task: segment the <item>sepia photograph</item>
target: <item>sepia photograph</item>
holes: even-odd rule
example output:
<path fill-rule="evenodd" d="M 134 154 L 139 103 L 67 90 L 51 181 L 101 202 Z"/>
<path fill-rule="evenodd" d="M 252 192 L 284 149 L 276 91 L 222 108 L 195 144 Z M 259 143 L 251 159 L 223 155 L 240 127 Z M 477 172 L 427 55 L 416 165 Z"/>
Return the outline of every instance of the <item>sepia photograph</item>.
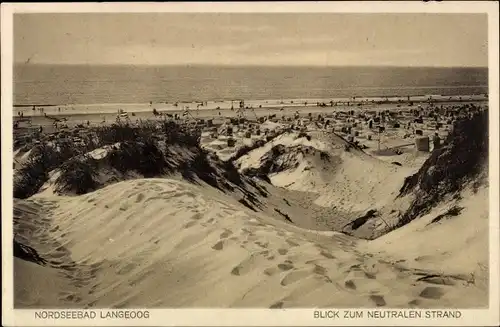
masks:
<path fill-rule="evenodd" d="M 331 318 L 336 315 L 330 308 L 391 309 L 392 318 L 409 318 L 397 314 L 399 309 L 416 309 L 417 318 L 460 318 L 464 309 L 489 309 L 492 292 L 490 266 L 491 249 L 490 184 L 490 154 L 490 91 L 489 50 L 489 33 L 487 12 L 331 12 L 171 11 L 164 11 L 15 12 L 12 16 L 11 104 L 2 108 L 12 119 L 2 121 L 13 137 L 9 156 L 2 155 L 2 166 L 12 167 L 11 199 L 3 190 L 2 202 L 12 202 L 11 213 L 2 215 L 2 231 L 7 216 L 12 226 L 7 242 L 12 245 L 12 308 L 35 310 L 35 319 L 89 318 L 93 310 L 114 309 L 100 318 L 148 317 L 146 309 L 315 309 L 314 318 Z"/>

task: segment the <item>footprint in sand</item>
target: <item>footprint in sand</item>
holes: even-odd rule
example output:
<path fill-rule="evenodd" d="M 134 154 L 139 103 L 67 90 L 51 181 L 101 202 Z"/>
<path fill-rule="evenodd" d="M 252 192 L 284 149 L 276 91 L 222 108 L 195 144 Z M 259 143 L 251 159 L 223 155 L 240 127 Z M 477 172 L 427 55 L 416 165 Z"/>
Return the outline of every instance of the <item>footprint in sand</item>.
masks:
<path fill-rule="evenodd" d="M 269 267 L 271 268 L 266 268 L 263 272 L 265 275 L 272 276 L 279 272 L 279 269 L 276 267 Z"/>
<path fill-rule="evenodd" d="M 281 255 L 285 255 L 289 252 L 287 251 L 289 250 L 280 248 L 279 250 L 278 248 L 278 253 Z"/>
<path fill-rule="evenodd" d="M 440 299 L 444 294 L 444 290 L 438 287 L 426 287 L 420 294 L 419 296 L 423 298 L 432 299 Z"/>
<path fill-rule="evenodd" d="M 220 234 L 220 239 L 224 239 L 227 238 L 233 234 L 233 232 L 229 230 L 226 230 Z"/>
<path fill-rule="evenodd" d="M 444 285 L 453 286 L 457 284 L 450 278 L 443 276 L 438 276 L 428 275 L 417 279 L 417 281 L 421 281 L 426 283 L 438 285 Z"/>
<path fill-rule="evenodd" d="M 190 219 L 193 220 L 198 221 L 196 220 L 201 220 L 203 217 L 203 215 L 199 213 L 194 214 Z"/>
<path fill-rule="evenodd" d="M 311 273 L 305 270 L 295 270 L 290 272 L 282 279 L 280 284 L 283 286 L 286 286 L 296 282 L 309 276 L 310 274 Z"/>
<path fill-rule="evenodd" d="M 346 282 L 345 280 L 345 287 L 351 289 L 355 290 L 356 288 L 356 287 L 355 283 L 351 280 L 347 280 Z"/>
<path fill-rule="evenodd" d="M 409 306 L 412 307 L 416 307 L 420 305 L 421 303 L 421 301 L 417 299 L 415 299 L 409 302 L 408 303 Z"/>
<path fill-rule="evenodd" d="M 316 259 L 311 260 L 305 261 L 305 264 L 315 264 L 320 260 Z"/>
<path fill-rule="evenodd" d="M 143 193 L 139 193 L 136 198 L 135 202 L 138 203 L 142 201 L 143 201 L 144 197 L 144 194 Z"/>
<path fill-rule="evenodd" d="M 216 244 L 212 246 L 212 249 L 217 250 L 222 250 L 224 246 L 224 241 L 222 240 L 216 243 Z"/>
<path fill-rule="evenodd" d="M 245 228 L 242 228 L 240 229 L 243 235 L 253 235 L 253 231 Z"/>
<path fill-rule="evenodd" d="M 361 264 L 353 264 L 355 265 L 351 265 L 349 268 L 349 271 L 359 271 L 363 270 L 361 268 Z"/>
<path fill-rule="evenodd" d="M 315 264 L 315 266 L 313 270 L 313 273 L 324 276 L 327 275 L 327 269 L 325 267 Z"/>
<path fill-rule="evenodd" d="M 320 254 L 322 256 L 328 259 L 336 259 L 336 257 L 325 251 L 321 251 Z"/>
<path fill-rule="evenodd" d="M 189 222 L 182 227 L 185 229 L 187 229 L 197 224 L 197 222 L 195 221 L 191 221 Z"/>
<path fill-rule="evenodd" d="M 286 263 L 281 263 L 276 266 L 282 271 L 286 271 L 290 270 L 294 268 L 293 264 L 289 263 L 288 263 L 284 262 Z"/>
<path fill-rule="evenodd" d="M 385 306 L 386 304 L 386 302 L 383 296 L 379 295 L 371 295 L 370 298 L 375 304 L 375 305 L 379 307 L 381 306 Z"/>
<path fill-rule="evenodd" d="M 366 278 L 371 279 L 376 279 L 376 275 L 372 273 L 364 271 L 364 276 L 365 274 Z"/>
<path fill-rule="evenodd" d="M 269 244 L 270 243 L 264 243 L 259 241 L 255 241 L 257 242 L 254 242 L 254 244 L 262 248 L 267 249 Z"/>
<path fill-rule="evenodd" d="M 78 303 L 82 301 L 82 298 L 74 294 L 70 294 L 66 296 L 62 299 L 69 302 Z"/>
<path fill-rule="evenodd" d="M 264 250 L 260 252 L 259 251 L 259 255 L 261 255 L 265 257 L 267 257 L 270 253 L 270 251 L 268 250 Z"/>
<path fill-rule="evenodd" d="M 280 302 L 277 302 L 273 304 L 268 308 L 272 309 L 278 309 L 283 308 L 284 302 L 282 301 L 278 301 Z"/>
<path fill-rule="evenodd" d="M 429 260 L 433 258 L 433 256 L 429 255 L 425 255 L 423 256 L 419 256 L 414 259 L 415 261 L 420 262 L 424 262 Z"/>
<path fill-rule="evenodd" d="M 258 258 L 259 256 L 255 254 L 252 254 L 232 269 L 231 274 L 237 276 L 241 276 L 246 274 L 253 270 L 257 265 Z"/>
<path fill-rule="evenodd" d="M 289 239 L 284 240 L 292 247 L 296 247 L 300 245 L 300 244 L 295 241 L 297 240 Z"/>

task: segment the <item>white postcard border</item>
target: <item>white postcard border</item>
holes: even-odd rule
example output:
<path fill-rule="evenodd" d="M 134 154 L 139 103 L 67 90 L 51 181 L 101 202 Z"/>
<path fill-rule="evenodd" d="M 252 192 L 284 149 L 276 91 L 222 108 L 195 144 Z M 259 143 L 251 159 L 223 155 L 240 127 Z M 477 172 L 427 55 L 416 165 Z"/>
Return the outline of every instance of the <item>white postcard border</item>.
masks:
<path fill-rule="evenodd" d="M 1 98 L 2 138 L 2 187 L 2 325 L 31 326 L 88 326 L 92 325 L 123 326 L 171 326 L 176 325 L 193 326 L 197 325 L 216 326 L 261 326 L 281 325 L 338 326 L 403 325 L 425 326 L 494 325 L 499 322 L 499 245 L 499 159 L 498 155 L 499 143 L 499 100 L 498 7 L 498 2 L 470 1 L 466 2 L 454 1 L 422 3 L 414 1 L 402 2 L 382 1 L 380 2 L 279 2 L 271 3 L 168 3 L 56 3 L 2 4 L 1 20 L 2 94 Z M 490 140 L 489 172 L 490 186 L 490 308 L 483 310 L 461 310 L 461 319 L 413 319 L 409 318 L 379 319 L 366 318 L 367 312 L 376 309 L 351 309 L 365 314 L 365 318 L 351 319 L 322 319 L 314 318 L 314 309 L 146 309 L 149 313 L 149 319 L 75 319 L 56 319 L 52 320 L 35 318 L 35 312 L 41 310 L 13 310 L 13 296 L 12 209 L 12 123 L 12 82 L 13 72 L 12 39 L 13 13 L 29 13 L 56 12 L 323 12 L 380 13 L 384 12 L 413 13 L 488 13 L 489 89 L 490 122 L 489 126 Z M 94 310 L 97 315 L 110 310 Z M 426 310 L 395 310 L 401 312 Z M 344 312 L 348 309 L 331 309 Z M 125 310 L 130 312 L 139 310 Z M 385 309 L 376 311 L 389 311 Z"/>

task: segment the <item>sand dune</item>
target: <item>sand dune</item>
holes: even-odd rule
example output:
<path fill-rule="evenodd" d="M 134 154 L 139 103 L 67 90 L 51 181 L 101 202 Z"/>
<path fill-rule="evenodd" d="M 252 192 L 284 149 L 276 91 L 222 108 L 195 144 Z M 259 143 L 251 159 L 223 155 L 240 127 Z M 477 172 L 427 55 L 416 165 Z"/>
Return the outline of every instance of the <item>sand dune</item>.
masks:
<path fill-rule="evenodd" d="M 382 251 L 406 260 L 408 264 L 438 271 L 445 271 L 450 274 L 475 275 L 478 279 L 487 278 L 488 274 L 486 268 L 489 262 L 488 247 L 488 189 L 484 187 L 475 192 L 469 187 L 462 194 L 462 200 L 457 201 L 449 200 L 444 202 L 430 213 L 421 217 L 410 224 L 372 241 L 365 249 L 372 251 Z M 443 215 L 455 205 L 464 208 L 458 216 L 449 216 Z M 405 243 L 405 248 L 402 252 L 395 244 Z M 475 220 L 471 225 L 471 216 Z M 447 238 L 447 242 L 442 242 L 443 238 Z M 451 234 L 454 237 L 446 237 Z"/>
<path fill-rule="evenodd" d="M 437 285 L 421 275 L 433 273 L 397 265 L 389 259 L 400 254 L 363 254 L 358 250 L 370 243 L 332 232 L 314 232 L 293 226 L 209 195 L 193 184 L 167 179 L 141 179 L 117 183 L 86 195 L 71 197 L 40 194 L 28 200 L 16 201 L 15 226 L 17 237 L 35 247 L 48 264 L 44 267 L 22 262 L 16 266 L 16 283 L 26 283 L 31 292 L 18 292 L 15 306 L 48 307 L 265 307 L 273 308 L 306 306 L 325 307 L 406 307 L 410 306 L 435 307 L 481 306 L 487 299 L 484 291 L 459 279 L 444 285 Z M 37 293 L 52 293 L 51 297 L 32 297 Z M 398 248 L 408 247 L 410 241 L 401 240 Z M 38 279 L 37 283 L 31 282 L 35 273 Z"/>
<path fill-rule="evenodd" d="M 365 211 L 374 207 L 381 207 L 394 198 L 405 177 L 413 172 L 414 168 L 396 166 L 388 162 L 382 161 L 356 149 L 346 152 L 344 148 L 347 142 L 334 134 L 330 133 L 312 132 L 310 140 L 305 137 L 298 137 L 299 133 L 287 133 L 242 157 L 237 161 L 241 170 L 261 167 L 265 158 L 272 152 L 273 147 L 281 145 L 290 150 L 285 154 L 273 157 L 278 162 L 292 162 L 287 168 L 282 171 L 271 174 L 270 179 L 274 185 L 296 191 L 311 192 L 317 194 L 314 203 L 320 206 L 337 208 L 347 212 Z M 328 158 L 321 155 L 327 154 Z"/>

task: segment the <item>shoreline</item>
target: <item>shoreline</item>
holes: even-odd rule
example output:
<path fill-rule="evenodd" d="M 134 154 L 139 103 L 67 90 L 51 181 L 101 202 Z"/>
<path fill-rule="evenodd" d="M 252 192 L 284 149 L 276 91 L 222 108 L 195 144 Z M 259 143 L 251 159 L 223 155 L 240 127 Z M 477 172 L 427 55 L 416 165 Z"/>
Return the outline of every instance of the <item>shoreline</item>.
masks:
<path fill-rule="evenodd" d="M 237 100 L 180 102 L 123 103 L 81 104 L 63 104 L 57 105 L 53 104 L 37 105 L 13 105 L 13 114 L 15 118 L 18 111 L 22 112 L 25 117 L 36 117 L 42 115 L 40 110 L 33 110 L 33 106 L 48 114 L 62 116 L 69 115 L 108 114 L 115 113 L 120 109 L 131 113 L 150 112 L 154 109 L 160 112 L 174 112 L 188 110 L 195 112 L 222 110 L 230 110 L 237 112 L 239 108 L 239 99 Z M 245 110 L 264 110 L 301 109 L 314 107 L 321 108 L 337 108 L 341 107 L 352 108 L 386 105 L 409 106 L 427 103 L 442 103 L 487 102 L 488 98 L 486 94 L 474 94 L 470 95 L 462 95 L 448 96 L 438 95 L 383 97 L 365 97 L 343 98 L 313 99 L 281 99 L 259 100 L 245 100 Z"/>
<path fill-rule="evenodd" d="M 399 99 L 406 99 L 410 97 L 412 101 L 425 100 L 430 96 L 437 100 L 442 99 L 465 97 L 483 97 L 489 93 L 465 93 L 463 94 L 448 95 L 438 94 L 417 94 L 395 95 L 390 95 L 362 96 L 356 95 L 349 97 L 335 97 L 313 98 L 300 97 L 298 98 L 276 98 L 270 99 L 266 98 L 260 99 L 248 99 L 246 100 L 240 97 L 220 99 L 200 100 L 191 100 L 167 101 L 151 102 L 154 104 L 172 104 L 176 103 L 181 104 L 187 104 L 207 102 L 210 103 L 221 103 L 244 100 L 246 101 L 253 102 L 300 101 L 328 101 L 332 100 L 337 101 L 357 101 L 361 99 L 364 100 L 378 100 L 389 99 L 389 101 L 396 101 Z M 33 105 L 42 107 L 65 106 L 84 106 L 107 105 L 140 105 L 146 102 L 138 102 L 134 103 L 130 102 L 125 102 L 123 103 L 44 103 L 35 103 L 13 104 L 13 107 L 32 107 Z M 486 86 L 478 86 L 481 87 L 488 87 Z"/>

